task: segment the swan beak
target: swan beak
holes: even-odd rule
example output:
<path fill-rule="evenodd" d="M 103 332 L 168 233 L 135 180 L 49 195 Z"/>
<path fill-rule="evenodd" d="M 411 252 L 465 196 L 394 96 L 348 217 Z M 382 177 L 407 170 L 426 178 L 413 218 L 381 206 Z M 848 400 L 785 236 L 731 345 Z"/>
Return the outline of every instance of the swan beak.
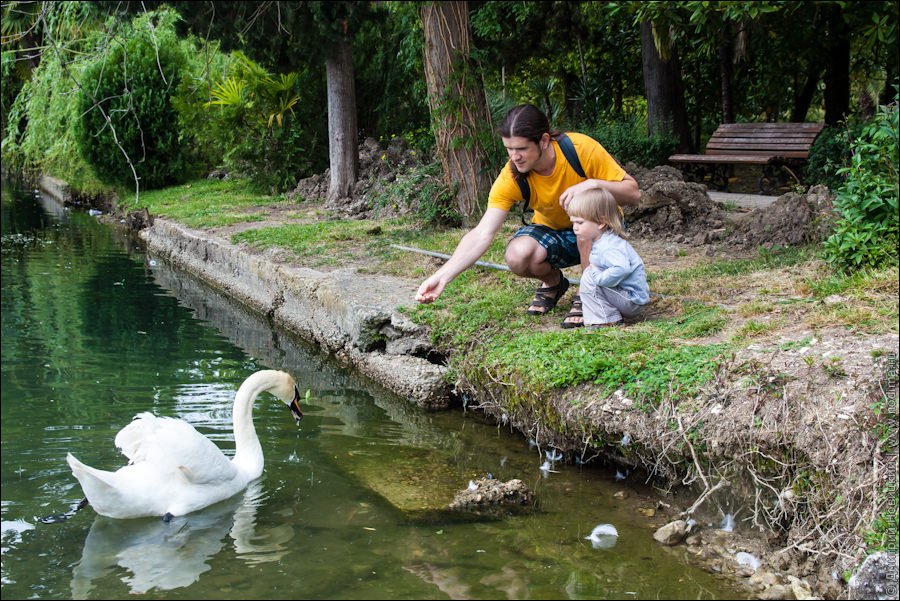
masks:
<path fill-rule="evenodd" d="M 299 424 L 303 417 L 303 415 L 300 406 L 300 394 L 299 390 L 295 384 L 294 389 L 295 393 L 293 398 L 290 404 L 290 409 L 291 413 L 294 418 L 296 423 Z"/>

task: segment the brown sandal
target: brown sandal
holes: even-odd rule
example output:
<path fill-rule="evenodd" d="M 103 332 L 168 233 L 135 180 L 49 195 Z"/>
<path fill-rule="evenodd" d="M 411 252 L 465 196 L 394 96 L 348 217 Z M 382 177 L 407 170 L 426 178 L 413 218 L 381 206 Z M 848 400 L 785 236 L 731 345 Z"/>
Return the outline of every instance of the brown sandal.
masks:
<path fill-rule="evenodd" d="M 554 308 L 570 286 L 570 282 L 559 269 L 560 281 L 556 286 L 540 287 L 536 289 L 534 298 L 531 302 L 527 311 L 527 315 L 544 315 Z M 530 308 L 537 307 L 541 310 Z"/>
<path fill-rule="evenodd" d="M 562 329 L 570 329 L 584 326 L 583 317 L 582 303 L 579 295 L 574 298 L 572 306 L 561 324 Z M 582 321 L 578 322 L 571 322 L 570 319 L 582 317 Z"/>

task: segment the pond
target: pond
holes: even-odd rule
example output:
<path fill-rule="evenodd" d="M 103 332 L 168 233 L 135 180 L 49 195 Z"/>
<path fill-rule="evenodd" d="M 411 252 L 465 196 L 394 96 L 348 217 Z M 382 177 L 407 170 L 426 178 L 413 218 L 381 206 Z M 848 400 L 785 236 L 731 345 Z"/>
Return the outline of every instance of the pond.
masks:
<path fill-rule="evenodd" d="M 688 564 L 681 550 L 661 547 L 650 536 L 658 522 L 639 511 L 653 506 L 653 498 L 615 478 L 615 471 L 557 463 L 552 473 L 539 470 L 545 455 L 516 434 L 461 411 L 427 414 L 191 278 L 146 255 L 137 241 L 89 214 L 64 209 L 34 191 L 4 182 L 2 203 L 2 598 L 6 599 L 123 599 L 139 593 L 150 599 L 372 599 L 515 598 L 519 599 L 608 598 L 731 599 L 741 595 L 727 582 Z M 61 523 L 43 524 L 38 517 L 65 512 L 83 496 L 64 459 L 69 451 L 92 467 L 114 470 L 125 463 L 112 442 L 117 432 L 142 410 L 185 419 L 232 455 L 231 402 L 239 384 L 255 370 L 271 368 L 290 372 L 309 395 L 299 427 L 282 405 L 269 396 L 256 401 L 255 421 L 265 455 L 265 473 L 241 495 L 165 524 L 161 519 L 114 520 L 98 516 L 89 506 Z M 521 478 L 535 494 L 536 503 L 522 511 L 483 517 L 437 510 L 469 483 L 487 473 L 503 480 Z M 596 548 L 585 537 L 602 522 L 617 527 L 615 544 Z"/>

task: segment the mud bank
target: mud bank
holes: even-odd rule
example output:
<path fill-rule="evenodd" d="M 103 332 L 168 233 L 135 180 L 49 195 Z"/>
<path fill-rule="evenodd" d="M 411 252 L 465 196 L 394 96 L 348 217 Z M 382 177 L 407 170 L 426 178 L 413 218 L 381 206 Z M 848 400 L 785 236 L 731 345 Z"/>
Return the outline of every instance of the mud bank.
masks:
<path fill-rule="evenodd" d="M 327 273 L 277 262 L 262 253 L 158 218 L 152 227 L 140 231 L 150 253 L 190 273 L 215 288 L 267 316 L 274 323 L 315 343 L 392 391 L 425 408 L 446 408 L 451 400 L 451 390 L 444 377 L 446 368 L 427 359 L 435 354 L 426 332 L 403 315 L 398 309 L 412 298 L 414 290 L 409 282 L 386 276 L 359 276 L 352 268 Z"/>

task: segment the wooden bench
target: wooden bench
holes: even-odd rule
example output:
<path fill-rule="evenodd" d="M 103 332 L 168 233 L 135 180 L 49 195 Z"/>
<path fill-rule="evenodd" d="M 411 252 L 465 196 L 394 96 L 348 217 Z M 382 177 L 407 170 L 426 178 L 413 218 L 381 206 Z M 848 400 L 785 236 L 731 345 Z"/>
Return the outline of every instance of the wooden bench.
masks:
<path fill-rule="evenodd" d="M 787 181 L 785 170 L 799 183 L 798 171 L 803 168 L 808 158 L 810 148 L 825 125 L 818 123 L 804 123 L 784 122 L 780 123 L 743 123 L 721 124 L 708 141 L 704 154 L 677 154 L 669 157 L 669 162 L 683 165 L 682 171 L 689 180 L 704 182 L 708 180 L 719 189 L 727 190 L 730 176 L 735 165 L 762 166 L 763 171 L 758 183 L 760 192 L 765 194 L 774 192 Z"/>

